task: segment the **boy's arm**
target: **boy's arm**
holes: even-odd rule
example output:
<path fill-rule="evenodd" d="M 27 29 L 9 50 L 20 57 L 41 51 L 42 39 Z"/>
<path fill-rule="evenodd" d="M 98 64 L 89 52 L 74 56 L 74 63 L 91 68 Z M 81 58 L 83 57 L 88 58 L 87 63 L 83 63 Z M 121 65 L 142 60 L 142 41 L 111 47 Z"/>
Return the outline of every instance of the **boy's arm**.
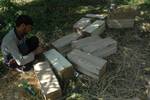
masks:
<path fill-rule="evenodd" d="M 13 42 L 12 40 L 11 45 L 10 44 L 8 48 L 7 48 L 15 60 L 19 66 L 24 65 L 33 61 L 34 60 L 34 56 L 35 56 L 34 52 L 32 52 L 24 56 L 22 56 L 22 55 L 19 51 L 18 47 L 15 42 Z"/>

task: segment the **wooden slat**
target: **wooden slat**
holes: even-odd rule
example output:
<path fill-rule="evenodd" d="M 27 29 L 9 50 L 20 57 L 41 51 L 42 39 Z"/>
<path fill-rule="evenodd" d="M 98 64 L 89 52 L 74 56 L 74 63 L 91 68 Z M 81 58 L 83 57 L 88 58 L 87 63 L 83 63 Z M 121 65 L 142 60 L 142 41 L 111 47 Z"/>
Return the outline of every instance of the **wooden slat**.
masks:
<path fill-rule="evenodd" d="M 54 73 L 50 67 L 49 63 L 45 61 L 41 62 L 38 62 L 38 63 L 34 65 L 34 70 L 40 83 L 41 89 L 43 94 L 46 98 L 46 100 L 55 100 L 59 98 L 60 98 L 62 93 L 61 94 L 61 89 L 58 81 Z"/>

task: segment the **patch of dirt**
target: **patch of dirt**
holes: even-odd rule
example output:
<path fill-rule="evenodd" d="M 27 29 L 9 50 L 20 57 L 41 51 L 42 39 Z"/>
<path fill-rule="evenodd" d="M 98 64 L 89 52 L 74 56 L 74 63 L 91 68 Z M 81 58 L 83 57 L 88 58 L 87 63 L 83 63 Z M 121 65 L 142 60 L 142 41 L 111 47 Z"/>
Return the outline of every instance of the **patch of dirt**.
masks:
<path fill-rule="evenodd" d="M 39 88 L 40 88 L 39 83 L 37 80 L 33 70 L 25 73 L 19 73 L 15 71 L 9 70 L 7 74 L 6 76 L 5 74 L 5 76 L 1 78 L 0 85 L 1 83 L 0 92 L 0 100 L 42 100 L 43 97 Z M 22 83 L 25 79 L 26 80 L 28 81 L 28 85 L 29 83 L 33 88 L 36 94 L 36 96 L 33 96 L 22 87 Z"/>

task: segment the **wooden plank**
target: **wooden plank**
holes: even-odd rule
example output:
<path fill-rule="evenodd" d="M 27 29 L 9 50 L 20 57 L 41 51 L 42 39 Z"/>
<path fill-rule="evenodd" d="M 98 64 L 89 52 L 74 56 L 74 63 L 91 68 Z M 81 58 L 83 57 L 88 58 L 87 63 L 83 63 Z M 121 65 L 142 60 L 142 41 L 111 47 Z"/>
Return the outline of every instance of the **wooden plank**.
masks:
<path fill-rule="evenodd" d="M 62 95 L 61 89 L 58 81 L 54 73 L 50 67 L 49 63 L 45 61 L 41 61 L 43 62 L 38 62 L 38 63 L 34 65 L 34 72 L 35 72 L 40 83 L 41 89 L 42 92 L 46 99 L 47 100 L 55 100 L 61 97 Z"/>
<path fill-rule="evenodd" d="M 83 29 L 88 25 L 91 23 L 91 18 L 83 18 L 85 17 L 82 18 L 73 25 L 73 26 L 74 29 L 78 29 L 82 30 Z"/>
<path fill-rule="evenodd" d="M 88 33 L 92 35 L 99 35 L 105 31 L 105 21 L 101 20 L 96 20 L 96 21 L 92 23 L 92 24 L 88 26 L 84 29 L 83 30 L 84 33 Z"/>
<path fill-rule="evenodd" d="M 101 39 L 99 36 L 92 36 L 88 37 L 81 39 L 73 41 L 72 42 L 71 44 L 73 48 L 80 48 L 84 46 L 86 46 L 90 43 L 94 42 Z"/>
<path fill-rule="evenodd" d="M 54 68 L 62 78 L 68 78 L 73 77 L 73 73 L 74 73 L 72 64 L 64 57 L 57 51 L 55 49 L 51 49 L 51 50 L 44 52 L 44 54 L 45 56 L 52 65 Z"/>
<path fill-rule="evenodd" d="M 91 18 L 97 18 L 102 20 L 106 18 L 107 16 L 103 14 L 87 14 L 84 16 Z"/>
<path fill-rule="evenodd" d="M 81 71 L 84 71 L 79 69 L 84 69 L 89 72 L 99 76 L 103 74 L 104 73 L 100 71 L 104 69 L 105 69 L 107 61 L 101 58 L 99 58 L 95 56 L 91 55 L 76 49 L 75 49 L 67 55 L 68 59 L 74 63 L 76 66 L 77 64 L 77 69 L 81 72 L 90 76 L 90 74 L 83 72 Z"/>
<path fill-rule="evenodd" d="M 72 34 L 67 35 L 59 39 L 52 43 L 53 46 L 63 53 L 65 53 L 71 50 L 71 47 L 70 46 L 72 41 L 77 40 L 80 36 L 80 35 L 76 33 L 72 33 Z"/>

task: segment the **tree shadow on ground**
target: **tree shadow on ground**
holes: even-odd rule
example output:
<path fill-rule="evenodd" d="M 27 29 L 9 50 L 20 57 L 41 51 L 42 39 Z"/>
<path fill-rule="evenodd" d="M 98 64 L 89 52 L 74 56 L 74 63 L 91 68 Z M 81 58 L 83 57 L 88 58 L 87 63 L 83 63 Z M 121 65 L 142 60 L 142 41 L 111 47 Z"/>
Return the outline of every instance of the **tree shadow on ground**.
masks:
<path fill-rule="evenodd" d="M 34 23 L 34 28 L 32 33 L 30 34 L 33 34 L 39 30 L 43 30 L 48 32 L 47 34 L 52 36 L 55 31 L 57 32 L 58 29 L 63 30 L 61 31 L 72 30 L 72 27 L 75 22 L 87 13 L 100 13 L 105 6 L 106 8 L 106 2 L 103 2 L 99 0 L 94 0 L 96 1 L 91 0 L 87 0 L 86 2 L 83 0 L 42 0 L 33 0 L 32 2 L 24 4 L 16 4 L 12 2 L 9 0 L 7 0 L 7 2 L 5 1 L 2 3 L 1 4 L 3 8 L 1 12 L 1 16 L 4 18 L 6 25 L 6 27 L 2 30 L 1 31 L 0 40 L 14 25 L 14 21 L 17 16 L 21 14 L 27 14 L 33 17 Z"/>

